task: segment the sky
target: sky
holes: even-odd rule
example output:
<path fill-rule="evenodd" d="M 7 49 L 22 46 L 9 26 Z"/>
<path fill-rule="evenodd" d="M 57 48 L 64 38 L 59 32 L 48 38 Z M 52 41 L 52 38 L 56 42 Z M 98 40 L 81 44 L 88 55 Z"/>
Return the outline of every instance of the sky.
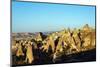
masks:
<path fill-rule="evenodd" d="M 95 27 L 95 6 L 85 6 L 66 4 L 58 4 L 44 3 L 28 2 L 22 2 L 12 1 L 12 32 L 43 32 L 54 31 L 58 31 L 64 28 L 79 28 L 85 25 L 86 24 L 88 24 L 90 26 Z"/>

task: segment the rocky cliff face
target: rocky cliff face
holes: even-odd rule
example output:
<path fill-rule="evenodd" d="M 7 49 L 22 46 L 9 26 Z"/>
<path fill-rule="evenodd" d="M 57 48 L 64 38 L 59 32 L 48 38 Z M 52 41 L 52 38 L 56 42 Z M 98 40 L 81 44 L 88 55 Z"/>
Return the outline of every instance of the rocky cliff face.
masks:
<path fill-rule="evenodd" d="M 74 54 L 82 52 L 91 50 L 96 48 L 96 30 L 93 28 L 88 26 L 90 25 L 87 24 L 85 25 L 80 29 L 76 29 L 76 28 L 72 30 L 70 28 L 61 30 L 62 31 L 53 32 L 49 34 L 46 35 L 41 32 L 37 33 L 33 34 L 35 33 L 13 33 L 12 36 L 12 51 L 13 55 L 17 56 L 16 55 L 16 53 L 18 49 L 17 47 L 19 46 L 23 47 L 20 49 L 25 53 L 25 50 L 27 50 L 26 48 L 27 44 L 31 45 L 32 51 L 30 51 L 34 54 L 33 57 L 36 56 L 39 58 L 41 57 L 37 56 L 40 54 L 38 53 L 44 52 L 43 55 L 46 54 L 48 55 L 45 55 L 49 58 L 47 59 L 51 59 L 52 56 L 52 60 L 55 62 L 56 59 L 64 55 L 67 56 L 71 54 Z M 35 55 L 34 53 L 35 51 Z M 27 54 L 23 54 L 25 55 Z M 26 56 L 22 56 L 24 57 Z M 15 57 L 14 59 L 16 59 Z M 34 60 L 33 62 L 35 62 Z M 16 45 L 17 44 L 19 45 Z"/>

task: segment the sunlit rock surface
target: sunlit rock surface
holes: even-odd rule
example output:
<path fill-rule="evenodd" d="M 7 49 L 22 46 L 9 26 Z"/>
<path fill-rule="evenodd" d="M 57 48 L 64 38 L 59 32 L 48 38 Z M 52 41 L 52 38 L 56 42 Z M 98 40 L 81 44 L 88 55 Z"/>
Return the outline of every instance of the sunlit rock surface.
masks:
<path fill-rule="evenodd" d="M 95 61 L 96 59 L 96 32 L 95 28 L 90 27 L 88 24 L 87 24 L 82 27 L 83 28 L 77 29 L 79 28 L 69 29 L 71 28 L 64 29 L 60 31 L 50 32 L 47 34 L 43 34 L 42 32 L 30 33 L 12 33 L 12 42 L 11 40 L 12 44 L 11 46 L 12 56 L 12 65 L 16 65 L 14 66 L 21 65 L 34 65 L 45 64 L 62 63 L 80 62 L 91 61 Z"/>

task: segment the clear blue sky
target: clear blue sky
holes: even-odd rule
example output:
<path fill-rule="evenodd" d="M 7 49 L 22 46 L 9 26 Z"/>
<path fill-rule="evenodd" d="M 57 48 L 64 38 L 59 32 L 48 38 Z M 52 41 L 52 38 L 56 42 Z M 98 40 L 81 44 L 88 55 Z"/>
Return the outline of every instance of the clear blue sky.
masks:
<path fill-rule="evenodd" d="M 95 26 L 95 6 L 87 6 L 71 5 L 55 4 L 41 3 L 25 2 L 19 2 L 13 1 L 12 4 L 12 32 L 39 32 L 54 31 L 58 31 L 64 28 L 68 28 L 68 27 L 70 28 L 81 27 L 85 24 L 89 24 L 91 26 Z"/>

